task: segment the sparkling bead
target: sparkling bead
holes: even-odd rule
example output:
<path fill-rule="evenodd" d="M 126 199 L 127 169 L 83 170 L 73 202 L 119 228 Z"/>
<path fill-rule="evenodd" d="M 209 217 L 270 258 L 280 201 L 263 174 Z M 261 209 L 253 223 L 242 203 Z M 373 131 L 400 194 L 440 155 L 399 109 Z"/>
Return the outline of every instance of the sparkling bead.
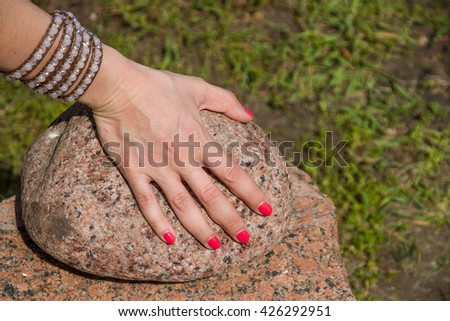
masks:
<path fill-rule="evenodd" d="M 58 82 L 59 81 L 63 78 L 62 77 L 60 74 L 56 74 L 58 75 L 55 75 L 54 80 Z"/>
<path fill-rule="evenodd" d="M 59 95 L 55 92 L 56 93 L 51 93 L 50 96 L 52 98 L 57 98 L 58 96 Z"/>
<path fill-rule="evenodd" d="M 69 96 L 67 99 L 68 102 L 71 102 L 75 100 L 74 96 Z"/>
<path fill-rule="evenodd" d="M 92 65 L 91 71 L 93 72 L 97 72 L 99 68 L 97 64 L 93 64 L 95 65 Z"/>
<path fill-rule="evenodd" d="M 51 64 L 52 65 L 47 66 L 46 70 L 49 72 L 53 72 L 55 70 L 55 66 Z"/>
<path fill-rule="evenodd" d="M 57 15 L 54 20 L 55 24 L 59 25 L 60 24 L 62 23 L 62 17 L 59 15 Z"/>
<path fill-rule="evenodd" d="M 83 93 L 83 90 L 80 88 L 76 90 L 75 93 L 75 94 L 80 95 L 84 94 Z"/>
<path fill-rule="evenodd" d="M 41 82 L 45 81 L 45 76 L 44 75 L 40 75 L 37 79 L 39 83 L 43 83 Z"/>
<path fill-rule="evenodd" d="M 73 26 L 72 25 L 68 25 L 66 28 L 66 32 L 67 34 L 71 34 L 73 31 Z"/>
<path fill-rule="evenodd" d="M 19 79 L 22 77 L 22 73 L 19 71 L 18 71 L 14 73 L 13 76 L 14 78 Z"/>
<path fill-rule="evenodd" d="M 42 58 L 42 54 L 41 54 L 38 52 L 36 52 L 34 56 L 35 59 L 37 60 L 41 60 Z"/>
<path fill-rule="evenodd" d="M 27 71 L 31 71 L 33 67 L 31 63 L 32 62 L 28 62 L 24 65 L 24 69 Z"/>
<path fill-rule="evenodd" d="M 64 84 L 64 85 L 60 87 L 60 91 L 62 92 L 66 92 L 68 90 L 68 86 Z"/>
<path fill-rule="evenodd" d="M 90 38 L 89 34 L 85 31 L 83 29 L 83 40 L 86 44 L 88 42 Z"/>
<path fill-rule="evenodd" d="M 73 74 L 69 77 L 69 79 L 72 83 L 73 82 L 77 79 L 77 75 Z"/>
<path fill-rule="evenodd" d="M 65 46 L 69 46 L 71 44 L 71 40 L 67 38 L 66 37 L 63 41 L 63 45 Z"/>
<path fill-rule="evenodd" d="M 55 56 L 56 59 L 61 60 L 63 57 L 63 53 L 62 52 L 58 52 Z"/>
<path fill-rule="evenodd" d="M 85 82 L 87 85 L 91 83 L 92 82 L 92 78 L 88 77 L 90 78 L 86 78 Z"/>
<path fill-rule="evenodd" d="M 44 47 L 46 47 L 46 48 L 50 46 L 51 42 L 50 39 L 45 39 L 43 42 Z"/>
<path fill-rule="evenodd" d="M 58 30 L 56 27 L 57 26 L 52 26 L 49 31 L 49 35 L 54 36 L 57 34 Z"/>
<path fill-rule="evenodd" d="M 90 48 L 86 46 L 84 47 L 83 48 L 83 54 L 85 55 L 89 54 L 90 50 Z"/>
<path fill-rule="evenodd" d="M 48 84 L 44 87 L 48 90 L 52 90 L 54 88 L 52 84 L 50 83 Z"/>
<path fill-rule="evenodd" d="M 30 88 L 32 88 L 36 87 L 36 84 L 34 82 L 31 82 L 26 85 Z"/>

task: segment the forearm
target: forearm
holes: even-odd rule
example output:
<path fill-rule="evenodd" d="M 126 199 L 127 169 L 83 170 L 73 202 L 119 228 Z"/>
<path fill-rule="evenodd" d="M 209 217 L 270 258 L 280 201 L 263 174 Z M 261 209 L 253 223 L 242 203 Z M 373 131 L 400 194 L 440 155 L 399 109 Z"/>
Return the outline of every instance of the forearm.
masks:
<path fill-rule="evenodd" d="M 51 16 L 47 13 L 36 6 L 29 1 L 23 0 L 0 0 L 0 71 L 8 72 L 18 67 L 27 59 L 39 42 L 51 21 Z"/>

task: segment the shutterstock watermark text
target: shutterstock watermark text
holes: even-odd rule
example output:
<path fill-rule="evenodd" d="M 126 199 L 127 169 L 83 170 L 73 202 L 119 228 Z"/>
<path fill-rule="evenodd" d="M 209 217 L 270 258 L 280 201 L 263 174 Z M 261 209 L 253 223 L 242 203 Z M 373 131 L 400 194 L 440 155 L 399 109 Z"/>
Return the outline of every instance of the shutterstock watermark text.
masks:
<path fill-rule="evenodd" d="M 149 141 L 145 143 L 131 140 L 129 133 L 125 133 L 121 141 L 108 141 L 102 146 L 110 161 L 106 161 L 102 164 L 107 167 L 116 165 L 124 167 L 136 166 L 165 167 L 174 164 L 179 167 L 200 167 L 205 166 L 211 168 L 223 166 L 232 167 L 233 155 L 238 155 L 242 166 L 253 167 L 263 162 L 268 166 L 275 167 L 277 163 L 276 157 L 280 157 L 290 155 L 288 166 L 317 167 L 325 166 L 330 167 L 335 166 L 344 167 L 348 166 L 344 156 L 345 147 L 349 141 L 335 139 L 333 131 L 327 131 L 322 140 L 312 140 L 304 142 L 301 146 L 293 141 L 273 141 L 270 134 L 265 135 L 260 141 L 232 141 L 224 144 L 214 141 L 210 141 L 202 144 L 194 139 L 194 135 L 189 135 L 187 139 L 181 139 L 179 134 L 175 135 L 171 141 L 157 142 Z"/>

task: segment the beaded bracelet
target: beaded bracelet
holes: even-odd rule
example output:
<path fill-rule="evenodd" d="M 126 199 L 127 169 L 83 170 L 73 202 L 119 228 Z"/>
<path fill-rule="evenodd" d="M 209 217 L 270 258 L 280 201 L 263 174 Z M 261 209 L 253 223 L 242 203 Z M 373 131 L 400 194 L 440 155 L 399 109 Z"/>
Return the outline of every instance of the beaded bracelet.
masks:
<path fill-rule="evenodd" d="M 7 80 L 20 79 L 22 83 L 38 92 L 53 98 L 58 98 L 63 101 L 72 101 L 76 100 L 83 95 L 95 78 L 100 68 L 103 55 L 101 41 L 95 34 L 87 32 L 81 25 L 72 13 L 64 11 L 55 11 L 52 15 L 52 21 L 46 31 L 39 44 L 29 57 L 20 67 L 13 71 L 8 73 L 2 73 Z M 22 80 L 33 71 L 48 54 L 55 42 L 62 31 L 62 36 L 54 52 L 47 62 L 31 80 Z"/>
<path fill-rule="evenodd" d="M 91 49 L 92 41 L 90 36 L 87 32 L 82 35 L 89 35 L 89 39 L 87 39 L 88 42 L 82 41 L 82 48 L 80 51 L 82 55 L 79 59 L 74 61 L 70 69 L 72 72 L 62 81 L 60 86 L 55 87 L 52 91 L 48 93 L 48 96 L 52 98 L 59 98 L 63 95 L 65 95 L 72 86 L 74 84 L 85 67 L 88 59 L 91 53 Z"/>
<path fill-rule="evenodd" d="M 71 102 L 78 99 L 79 97 L 83 95 L 95 78 L 100 68 L 103 54 L 102 49 L 102 45 L 99 38 L 95 34 L 91 33 L 95 47 L 93 47 L 93 56 L 91 59 L 88 71 L 87 71 L 78 85 L 73 91 L 73 93 L 59 98 L 63 101 L 67 102 Z"/>
<path fill-rule="evenodd" d="M 57 68 L 60 62 L 65 56 L 66 52 L 68 51 L 72 44 L 73 37 L 75 26 L 72 20 L 65 20 L 64 34 L 60 40 L 58 48 L 53 55 L 51 59 L 43 68 L 44 69 L 32 79 L 28 81 L 23 82 L 27 87 L 34 88 L 38 87 L 47 80 L 48 76 L 54 72 Z"/>
<path fill-rule="evenodd" d="M 77 68 L 83 69 L 89 54 L 89 49 L 88 44 L 90 36 L 86 37 L 87 32 L 81 26 L 77 20 L 71 18 L 68 14 L 62 13 L 76 25 L 75 34 L 75 39 L 72 44 L 72 46 L 49 79 L 46 80 L 36 91 L 42 94 L 45 94 L 53 98 L 57 98 L 59 95 L 56 96 L 51 94 L 65 82 L 68 77 L 72 81 L 64 92 L 76 81 L 77 77 L 74 73 L 70 74 L 68 70 L 73 70 L 76 63 Z"/>
<path fill-rule="evenodd" d="M 81 51 L 82 41 L 82 37 L 79 33 L 75 36 L 75 40 L 71 49 L 67 53 L 68 57 L 60 62 L 60 64 L 47 80 L 43 83 L 42 83 L 40 87 L 35 90 L 42 94 L 46 94 L 54 89 L 59 83 L 64 81 L 68 72 L 72 68 L 72 64 L 76 61 Z"/>
<path fill-rule="evenodd" d="M 63 79 L 54 89 L 47 93 L 48 96 L 52 98 L 59 98 L 63 95 L 66 95 L 69 90 L 77 80 L 86 65 L 88 59 L 91 55 L 92 39 L 91 35 L 81 26 L 75 16 L 69 12 L 64 13 L 68 18 L 73 20 L 79 27 L 77 30 L 77 36 L 82 38 L 81 46 L 77 58 L 71 61 L 71 56 L 62 68 L 66 68 L 69 62 L 70 66 L 71 73 L 67 74 Z"/>

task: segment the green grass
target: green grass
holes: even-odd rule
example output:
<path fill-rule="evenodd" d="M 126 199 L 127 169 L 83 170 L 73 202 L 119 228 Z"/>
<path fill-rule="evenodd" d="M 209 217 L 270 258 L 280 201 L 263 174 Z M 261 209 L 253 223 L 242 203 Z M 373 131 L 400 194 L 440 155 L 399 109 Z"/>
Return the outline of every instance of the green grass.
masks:
<path fill-rule="evenodd" d="M 2 78 L 0 81 L 0 200 L 4 197 L 14 194 L 18 190 L 20 172 L 22 161 L 33 140 L 67 107 L 60 103 L 48 99 L 44 96 L 37 95 L 29 90 L 25 90 L 18 82 L 12 83 L 7 83 Z"/>
<path fill-rule="evenodd" d="M 105 41 L 129 57 L 150 66 L 203 77 L 209 81 L 231 89 L 245 101 L 289 114 L 299 113 L 315 121 L 313 130 L 298 132 L 298 146 L 309 140 L 323 141 L 326 131 L 333 131 L 336 137 L 350 141 L 343 151 L 348 167 L 303 166 L 325 193 L 331 196 L 337 207 L 342 251 L 350 277 L 351 286 L 359 299 L 373 299 L 370 290 L 384 275 L 382 258 L 386 252 L 397 253 L 402 263 L 418 259 L 411 232 L 412 225 L 426 225 L 441 229 L 449 228 L 449 191 L 448 169 L 450 150 L 449 127 L 436 125 L 448 121 L 449 106 L 425 100 L 424 93 L 437 84 L 430 80 L 414 90 L 408 89 L 403 82 L 394 78 L 385 67 L 386 63 L 406 55 L 418 48 L 419 42 L 414 31 L 423 28 L 432 31 L 431 44 L 450 31 L 449 12 L 419 0 L 414 6 L 405 1 L 289 1 L 271 2 L 262 0 L 246 1 L 147 1 L 96 0 L 84 2 L 83 11 L 72 10 Z M 0 157 L 1 193 L 11 194 L 11 182 L 19 175 L 22 159 L 33 138 L 67 106 L 30 93 L 17 85 L 0 81 L 0 88 Z M 59 7 L 57 1 L 36 1 L 49 10 Z M 91 10 L 99 14 L 94 22 L 85 13 Z M 439 257 L 436 264 L 440 268 L 449 262 Z M 326 157 L 322 150 L 317 156 Z"/>

